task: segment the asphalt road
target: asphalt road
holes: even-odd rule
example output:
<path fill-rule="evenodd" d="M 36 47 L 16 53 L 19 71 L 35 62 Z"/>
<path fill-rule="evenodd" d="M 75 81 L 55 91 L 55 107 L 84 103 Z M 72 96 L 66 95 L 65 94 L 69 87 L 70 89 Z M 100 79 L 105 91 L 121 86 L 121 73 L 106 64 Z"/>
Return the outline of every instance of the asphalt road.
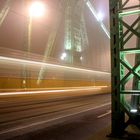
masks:
<path fill-rule="evenodd" d="M 109 123 L 111 110 L 110 112 L 110 94 L 95 94 L 97 89 L 90 89 L 83 92 L 77 91 L 73 91 L 56 93 L 44 94 L 46 93 L 36 94 L 32 94 L 12 95 L 0 96 L 0 137 L 2 139 L 12 139 L 14 140 L 19 139 L 28 140 L 32 139 L 49 140 L 85 140 L 95 133 L 100 129 L 104 129 Z"/>

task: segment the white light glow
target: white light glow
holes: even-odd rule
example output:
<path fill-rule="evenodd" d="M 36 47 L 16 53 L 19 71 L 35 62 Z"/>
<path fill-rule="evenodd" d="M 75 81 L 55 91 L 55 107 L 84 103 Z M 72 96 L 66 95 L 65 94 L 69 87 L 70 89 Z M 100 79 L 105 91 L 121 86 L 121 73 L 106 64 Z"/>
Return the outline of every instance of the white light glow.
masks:
<path fill-rule="evenodd" d="M 97 15 L 100 21 L 103 21 L 104 16 L 102 12 L 99 12 Z"/>
<path fill-rule="evenodd" d="M 137 113 L 138 110 L 136 109 L 131 109 L 130 112 L 133 113 Z"/>
<path fill-rule="evenodd" d="M 59 58 L 62 60 L 64 60 L 64 57 L 62 56 Z"/>
<path fill-rule="evenodd" d="M 67 54 L 65 53 L 64 52 L 61 56 L 61 60 L 64 60 L 66 58 Z"/>
<path fill-rule="evenodd" d="M 36 1 L 32 3 L 29 9 L 29 15 L 32 17 L 39 17 L 43 16 L 43 15 L 45 12 L 45 5 L 40 1 Z"/>
<path fill-rule="evenodd" d="M 80 58 L 81 62 L 83 59 L 82 55 Z"/>

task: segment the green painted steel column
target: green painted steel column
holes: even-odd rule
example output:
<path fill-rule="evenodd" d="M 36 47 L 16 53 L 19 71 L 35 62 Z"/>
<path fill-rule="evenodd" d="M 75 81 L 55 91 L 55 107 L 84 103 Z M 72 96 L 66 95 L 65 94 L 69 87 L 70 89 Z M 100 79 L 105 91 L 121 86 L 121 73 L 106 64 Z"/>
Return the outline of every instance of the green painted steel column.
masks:
<path fill-rule="evenodd" d="M 130 124 L 130 122 L 136 125 L 140 122 L 139 110 L 140 82 L 140 28 L 140 22 L 139 24 L 140 19 L 139 0 L 134 3 L 133 4 L 131 0 L 122 1 L 124 0 L 110 0 L 110 21 L 111 43 L 111 54 L 112 86 L 112 135 L 116 137 L 121 136 L 124 132 L 125 128 Z M 135 63 L 134 65 L 129 62 L 127 54 L 131 54 L 135 55 Z M 137 42 L 135 46 L 129 45 L 129 40 L 133 37 L 131 36 L 135 36 L 137 38 Z M 128 87 L 131 82 L 130 80 L 134 77 L 132 89 L 130 85 L 130 90 L 128 90 L 126 84 L 128 84 Z M 131 102 L 124 98 L 126 94 L 129 94 L 131 98 Z M 129 115 L 128 116 L 129 121 L 125 122 L 125 114 Z M 129 17 L 134 16 L 133 19 Z M 129 18 L 132 20 L 130 23 Z M 129 85 L 128 83 L 130 81 Z"/>
<path fill-rule="evenodd" d="M 120 5 L 119 5 L 118 1 L 114 0 L 110 0 L 110 23 L 111 41 L 111 67 L 112 75 L 111 73 L 112 91 L 112 134 L 113 136 L 117 136 L 122 134 L 124 129 L 124 113 L 121 108 L 121 103 L 122 95 L 120 93 L 121 87 L 119 83 L 120 83 L 120 77 L 121 73 L 120 68 L 119 58 L 123 56 L 120 55 L 119 49 L 120 51 L 119 34 L 120 34 L 119 29 L 119 18 L 118 9 Z"/>

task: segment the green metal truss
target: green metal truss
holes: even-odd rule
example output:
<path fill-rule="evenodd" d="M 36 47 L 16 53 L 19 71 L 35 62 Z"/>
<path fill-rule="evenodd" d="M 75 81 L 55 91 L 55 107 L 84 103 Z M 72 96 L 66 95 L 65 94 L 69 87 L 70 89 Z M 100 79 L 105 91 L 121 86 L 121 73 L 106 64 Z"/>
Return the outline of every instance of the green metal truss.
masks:
<path fill-rule="evenodd" d="M 110 3 L 110 21 L 111 43 L 111 53 L 112 83 L 112 134 L 113 136 L 117 136 L 122 135 L 125 129 L 128 125 L 130 122 L 135 124 L 139 124 L 139 120 L 140 120 L 138 107 L 140 103 L 139 101 L 140 93 L 140 22 L 140 5 L 139 0 L 136 1 L 135 5 L 129 6 L 132 4 L 132 0 L 110 0 L 109 5 Z M 128 61 L 126 55 L 130 54 L 135 56 L 135 62 L 134 66 Z M 127 47 L 129 40 L 134 36 L 137 38 L 136 45 Z M 127 90 L 126 85 L 133 78 L 132 87 L 130 90 Z M 124 97 L 129 94 L 131 96 L 131 100 L 128 102 Z M 131 16 L 135 16 L 133 23 L 129 20 L 125 20 L 129 18 L 131 19 Z M 125 122 L 125 114 L 127 114 L 129 118 L 129 121 Z"/>

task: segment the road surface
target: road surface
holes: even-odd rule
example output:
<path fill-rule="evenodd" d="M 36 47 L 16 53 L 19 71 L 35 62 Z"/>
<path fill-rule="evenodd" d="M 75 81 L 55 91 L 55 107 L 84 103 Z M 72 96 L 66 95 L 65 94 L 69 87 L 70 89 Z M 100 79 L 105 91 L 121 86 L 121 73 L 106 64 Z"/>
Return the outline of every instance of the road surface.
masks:
<path fill-rule="evenodd" d="M 1 100 L 0 101 L 0 135 L 1 139 L 7 139 L 5 138 L 16 139 L 45 139 L 50 140 L 55 139 L 68 140 L 72 140 L 76 139 L 81 140 L 90 136 L 99 129 L 106 127 L 107 124 L 109 124 L 109 117 L 111 112 L 110 109 L 110 94 L 95 94 L 96 92 L 99 93 L 98 89 L 89 89 L 82 92 L 78 90 L 58 92 L 53 93 L 53 92 L 46 94 L 47 93 L 33 94 L 21 94 L 8 95 L 0 96 Z"/>

